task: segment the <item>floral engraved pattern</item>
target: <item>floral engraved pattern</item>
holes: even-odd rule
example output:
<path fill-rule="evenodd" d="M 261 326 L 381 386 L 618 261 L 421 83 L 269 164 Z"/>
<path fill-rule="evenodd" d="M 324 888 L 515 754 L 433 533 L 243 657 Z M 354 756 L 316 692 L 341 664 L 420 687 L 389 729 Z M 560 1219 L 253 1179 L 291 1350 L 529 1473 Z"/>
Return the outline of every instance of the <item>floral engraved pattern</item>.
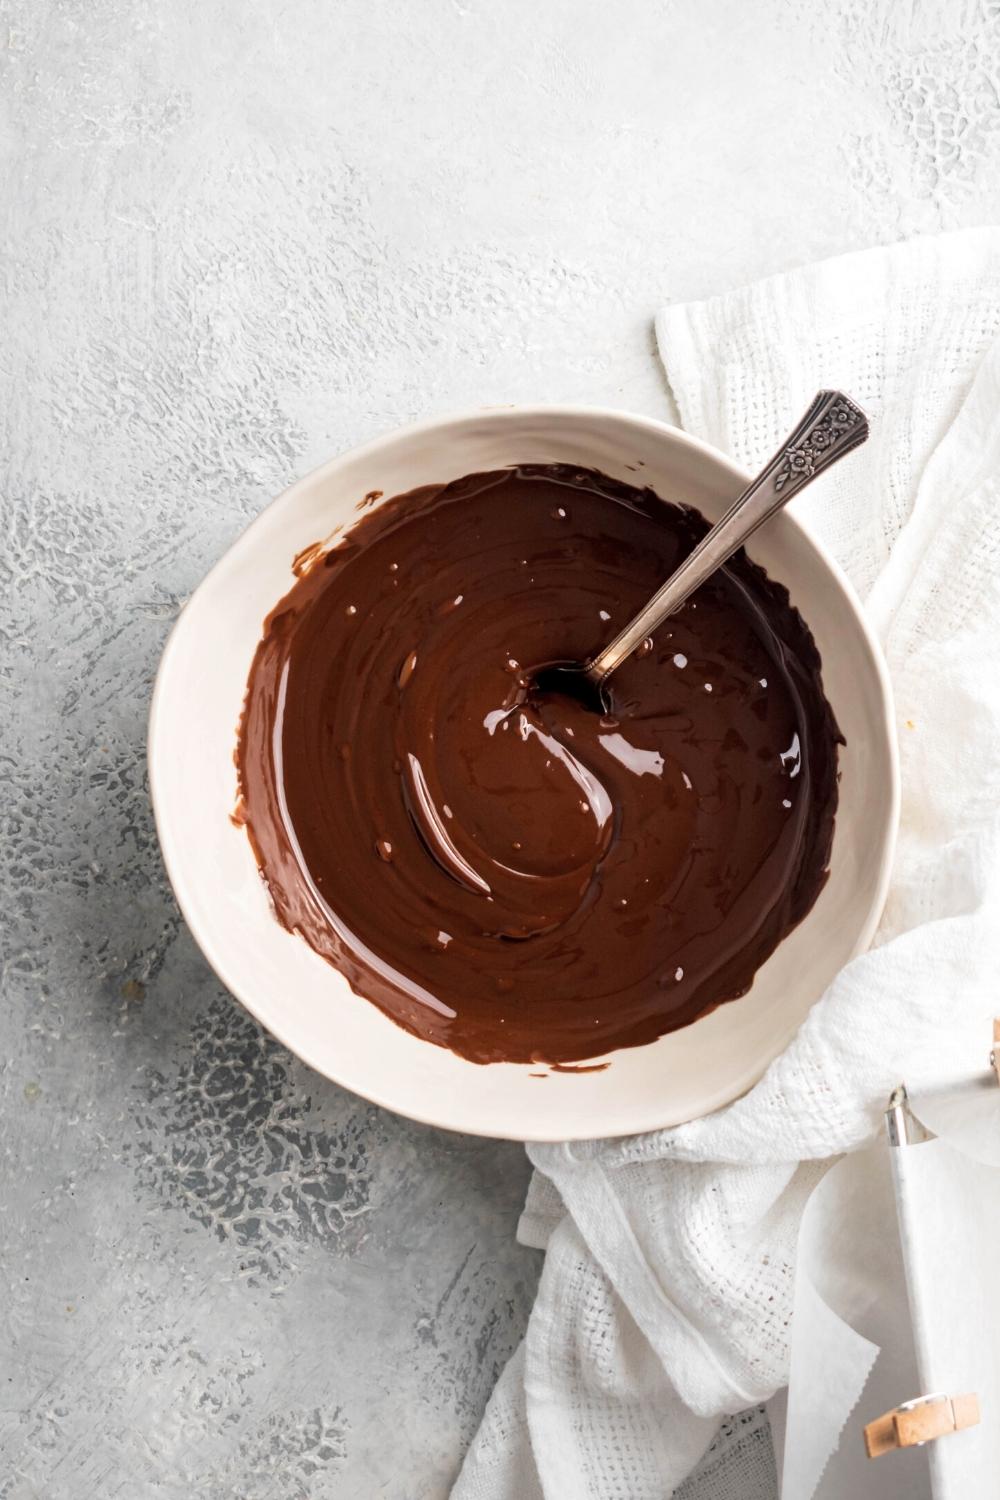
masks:
<path fill-rule="evenodd" d="M 842 447 L 845 440 L 849 435 L 853 446 L 859 428 L 865 420 L 861 411 L 844 398 L 834 402 L 802 441 L 785 452 L 781 465 L 774 476 L 774 488 L 779 493 L 789 481 L 809 479 Z"/>

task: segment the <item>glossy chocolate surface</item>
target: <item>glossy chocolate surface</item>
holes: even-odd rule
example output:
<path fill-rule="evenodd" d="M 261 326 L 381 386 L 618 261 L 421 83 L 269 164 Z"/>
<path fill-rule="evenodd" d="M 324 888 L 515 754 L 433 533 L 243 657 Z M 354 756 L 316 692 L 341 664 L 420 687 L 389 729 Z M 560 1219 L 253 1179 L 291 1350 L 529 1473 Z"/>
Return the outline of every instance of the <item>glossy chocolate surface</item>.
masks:
<path fill-rule="evenodd" d="M 826 877 L 837 796 L 837 727 L 823 694 L 816 646 L 784 589 L 741 555 L 696 594 L 611 681 L 611 712 L 598 716 L 573 698 L 532 688 L 529 670 L 552 661 L 585 659 L 613 637 L 705 532 L 701 516 L 595 473 L 558 466 L 524 466 L 412 491 L 366 513 L 334 549 L 311 548 L 297 560 L 301 576 L 268 618 L 251 672 L 238 744 L 239 808 L 279 919 L 345 974 L 352 988 L 409 1030 L 475 1061 L 572 1062 L 650 1041 L 747 992 L 756 970 L 811 907 Z"/>

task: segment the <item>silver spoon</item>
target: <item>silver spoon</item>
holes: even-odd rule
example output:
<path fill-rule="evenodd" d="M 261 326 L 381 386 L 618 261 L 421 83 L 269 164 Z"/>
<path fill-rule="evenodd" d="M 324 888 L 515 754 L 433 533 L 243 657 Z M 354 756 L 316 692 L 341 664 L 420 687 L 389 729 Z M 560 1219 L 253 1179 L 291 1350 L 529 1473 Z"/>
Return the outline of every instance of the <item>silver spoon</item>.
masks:
<path fill-rule="evenodd" d="M 751 534 L 836 461 L 866 440 L 870 432 L 865 414 L 849 397 L 839 391 L 821 391 L 770 461 L 630 623 L 598 654 L 585 663 L 553 664 L 536 673 L 535 687 L 566 693 L 603 706 L 602 690 L 610 674 L 748 540 Z"/>

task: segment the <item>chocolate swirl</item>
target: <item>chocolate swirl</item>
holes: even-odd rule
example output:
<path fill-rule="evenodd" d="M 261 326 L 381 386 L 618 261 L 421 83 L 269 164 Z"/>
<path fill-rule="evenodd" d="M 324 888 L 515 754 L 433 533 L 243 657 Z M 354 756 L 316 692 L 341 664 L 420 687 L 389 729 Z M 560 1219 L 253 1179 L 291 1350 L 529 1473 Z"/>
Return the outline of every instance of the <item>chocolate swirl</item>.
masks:
<path fill-rule="evenodd" d="M 810 908 L 825 879 L 836 804 L 837 727 L 822 691 L 819 654 L 785 590 L 741 556 L 719 573 L 612 680 L 612 711 L 601 717 L 565 697 L 531 691 L 525 669 L 548 661 L 584 659 L 611 638 L 705 532 L 701 516 L 598 474 L 555 466 L 521 466 L 399 495 L 364 516 L 334 550 L 311 549 L 301 577 L 267 619 L 251 672 L 238 744 L 239 807 L 279 919 L 345 974 L 352 988 L 416 1034 L 473 1060 L 563 1063 L 645 1043 L 746 992 L 758 967 Z"/>

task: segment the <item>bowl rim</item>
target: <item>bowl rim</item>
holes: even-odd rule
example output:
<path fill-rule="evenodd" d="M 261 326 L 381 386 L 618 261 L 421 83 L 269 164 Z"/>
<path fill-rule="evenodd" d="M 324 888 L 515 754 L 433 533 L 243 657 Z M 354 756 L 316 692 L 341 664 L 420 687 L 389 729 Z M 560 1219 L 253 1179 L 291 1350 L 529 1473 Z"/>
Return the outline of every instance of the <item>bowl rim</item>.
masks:
<path fill-rule="evenodd" d="M 151 805 L 164 865 L 178 908 L 201 953 L 220 982 L 271 1036 L 309 1067 L 347 1091 L 395 1114 L 402 1114 L 399 1105 L 376 1088 L 366 1088 L 314 1060 L 312 1046 L 290 1038 L 282 1024 L 263 1014 L 243 984 L 233 981 L 210 929 L 200 922 L 189 899 L 183 857 L 173 838 L 160 782 L 158 746 L 163 742 L 161 725 L 169 669 L 188 607 L 200 594 L 209 592 L 234 547 L 251 538 L 274 508 L 287 505 L 300 489 L 311 487 L 351 461 L 367 461 L 401 440 L 417 439 L 474 421 L 493 419 L 506 422 L 592 418 L 667 438 L 730 472 L 736 484 L 749 484 L 750 474 L 716 446 L 666 421 L 617 407 L 584 403 L 516 403 L 452 410 L 392 428 L 364 442 L 345 449 L 307 471 L 272 498 L 224 550 L 185 601 L 166 638 L 159 661 L 148 716 L 146 755 Z M 882 646 L 848 576 L 809 525 L 786 509 L 782 514 L 784 525 L 798 531 L 824 563 L 842 605 L 850 611 L 865 641 L 878 686 L 886 733 L 888 802 L 883 849 L 874 893 L 848 962 L 867 949 L 881 919 L 889 888 L 898 832 L 901 797 L 899 752 L 892 685 Z M 466 1135 L 523 1142 L 556 1143 L 569 1139 L 622 1138 L 636 1134 L 635 1130 L 603 1131 L 599 1137 L 568 1136 L 555 1128 L 529 1136 L 443 1119 L 431 1101 L 425 1110 L 407 1106 L 404 1117 L 425 1125 Z M 695 1120 L 737 1101 L 752 1089 L 789 1044 L 805 1020 L 801 1016 L 779 1036 L 769 1057 L 752 1065 L 733 1086 L 716 1090 Z"/>

